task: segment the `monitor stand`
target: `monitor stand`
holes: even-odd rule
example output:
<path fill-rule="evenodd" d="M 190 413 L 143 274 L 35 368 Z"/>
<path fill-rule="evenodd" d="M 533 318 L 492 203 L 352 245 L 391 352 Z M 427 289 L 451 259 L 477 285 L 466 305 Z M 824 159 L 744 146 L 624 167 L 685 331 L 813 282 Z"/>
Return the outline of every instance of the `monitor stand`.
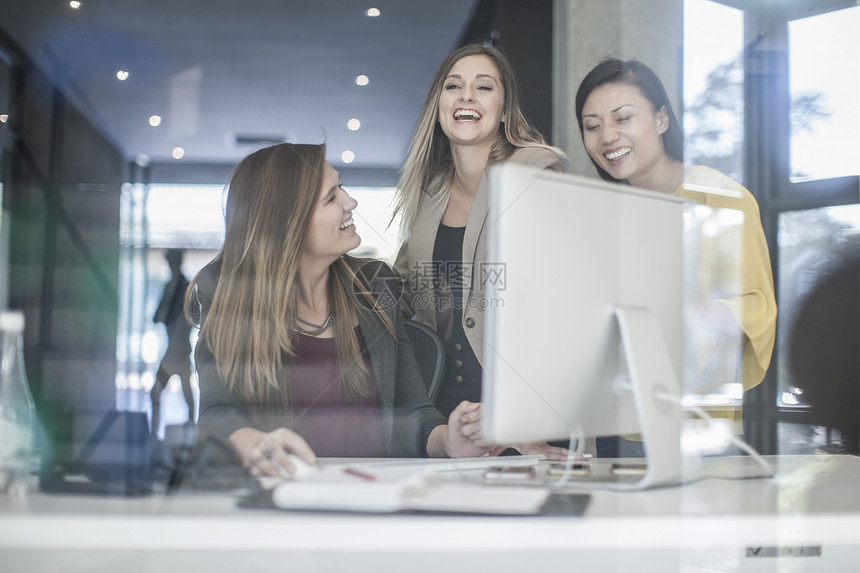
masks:
<path fill-rule="evenodd" d="M 639 490 L 658 486 L 676 485 L 682 482 L 681 449 L 681 420 L 680 383 L 672 365 L 667 346 L 656 317 L 647 308 L 628 306 L 618 306 L 613 311 L 618 323 L 623 351 L 628 369 L 629 383 L 619 383 L 616 392 L 632 391 L 642 433 L 642 437 L 647 463 L 646 471 L 640 480 L 619 482 L 592 482 L 590 486 L 599 487 Z"/>

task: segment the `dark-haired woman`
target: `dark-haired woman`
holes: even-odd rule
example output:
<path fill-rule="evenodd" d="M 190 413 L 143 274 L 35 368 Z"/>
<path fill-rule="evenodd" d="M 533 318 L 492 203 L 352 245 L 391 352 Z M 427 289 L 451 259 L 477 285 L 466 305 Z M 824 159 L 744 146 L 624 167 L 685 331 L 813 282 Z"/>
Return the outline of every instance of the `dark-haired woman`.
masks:
<path fill-rule="evenodd" d="M 662 84 L 651 69 L 636 60 L 623 61 L 611 58 L 603 61 L 589 72 L 581 82 L 576 96 L 575 111 L 585 148 L 602 179 L 690 199 L 715 211 L 727 210 L 743 216 L 730 215 L 722 219 L 731 223 L 711 236 L 703 232 L 700 245 L 699 282 L 701 300 L 699 304 L 700 343 L 698 350 L 699 383 L 703 389 L 725 382 L 740 382 L 745 391 L 761 382 L 769 366 L 775 338 L 777 312 L 769 253 L 756 200 L 748 190 L 720 172 L 701 166 L 685 167 L 682 158 L 682 132 Z"/>

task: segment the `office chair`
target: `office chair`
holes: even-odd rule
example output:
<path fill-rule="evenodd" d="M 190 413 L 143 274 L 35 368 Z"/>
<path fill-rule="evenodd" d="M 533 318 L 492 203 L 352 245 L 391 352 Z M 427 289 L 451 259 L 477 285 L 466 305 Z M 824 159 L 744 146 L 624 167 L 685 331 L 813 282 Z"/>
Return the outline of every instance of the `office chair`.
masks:
<path fill-rule="evenodd" d="M 433 329 L 426 325 L 414 320 L 403 321 L 406 327 L 406 332 L 412 344 L 421 375 L 431 401 L 435 404 L 439 394 L 444 373 L 446 349 L 441 339 Z"/>

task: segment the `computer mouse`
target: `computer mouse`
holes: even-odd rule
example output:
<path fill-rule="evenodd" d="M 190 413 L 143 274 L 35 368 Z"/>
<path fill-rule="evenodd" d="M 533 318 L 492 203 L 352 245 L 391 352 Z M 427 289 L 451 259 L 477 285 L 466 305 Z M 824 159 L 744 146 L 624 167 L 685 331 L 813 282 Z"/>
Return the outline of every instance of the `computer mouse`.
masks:
<path fill-rule="evenodd" d="M 318 465 L 312 465 L 297 455 L 293 454 L 286 454 L 295 467 L 295 470 L 292 475 L 293 478 L 300 478 L 317 473 L 320 469 Z"/>

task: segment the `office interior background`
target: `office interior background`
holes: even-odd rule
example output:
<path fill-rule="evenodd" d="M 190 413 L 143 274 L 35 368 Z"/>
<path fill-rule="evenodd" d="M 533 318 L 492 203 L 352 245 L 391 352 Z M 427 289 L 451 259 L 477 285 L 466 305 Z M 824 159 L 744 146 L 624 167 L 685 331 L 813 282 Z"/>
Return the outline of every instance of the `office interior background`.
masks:
<path fill-rule="evenodd" d="M 845 258 L 858 255 L 860 159 L 852 142 L 860 127 L 860 7 L 852 0 L 438 0 L 202 1 L 5 0 L 0 7 L 0 190 L 3 208 L 0 224 L 0 304 L 24 310 L 27 322 L 25 348 L 30 385 L 43 418 L 56 409 L 149 411 L 148 393 L 167 341 L 164 328 L 151 320 L 170 272 L 162 254 L 169 248 L 184 248 L 183 272 L 190 277 L 217 253 L 223 233 L 223 190 L 231 167 L 255 148 L 278 141 L 326 143 L 330 162 L 341 173 L 344 186 L 357 198 L 362 254 L 390 258 L 397 247 L 396 222 L 389 226 L 390 202 L 408 142 L 436 67 L 458 45 L 477 40 L 503 48 L 516 70 L 528 116 L 540 131 L 571 157 L 570 172 L 596 177 L 583 148 L 573 113 L 573 95 L 583 75 L 605 55 L 640 59 L 662 78 L 685 127 L 685 162 L 713 166 L 741 182 L 757 197 L 770 250 L 780 312 L 776 350 L 765 381 L 749 393 L 730 386 L 708 399 L 732 409 L 743 403 L 747 440 L 763 454 L 839 450 L 841 432 L 794 386 L 786 346 L 797 311 L 807 294 Z M 187 417 L 177 379 L 163 396 L 162 425 L 184 423 Z"/>

